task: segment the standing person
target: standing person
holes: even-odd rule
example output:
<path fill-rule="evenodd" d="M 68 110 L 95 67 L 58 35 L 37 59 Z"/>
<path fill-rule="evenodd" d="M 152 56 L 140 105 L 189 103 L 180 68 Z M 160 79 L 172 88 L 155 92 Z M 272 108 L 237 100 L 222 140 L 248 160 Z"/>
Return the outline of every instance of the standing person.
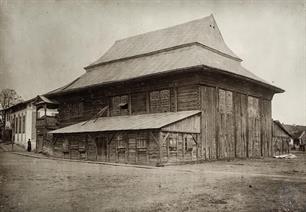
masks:
<path fill-rule="evenodd" d="M 28 139 L 28 144 L 27 151 L 30 152 L 31 152 L 31 141 L 32 140 Z"/>

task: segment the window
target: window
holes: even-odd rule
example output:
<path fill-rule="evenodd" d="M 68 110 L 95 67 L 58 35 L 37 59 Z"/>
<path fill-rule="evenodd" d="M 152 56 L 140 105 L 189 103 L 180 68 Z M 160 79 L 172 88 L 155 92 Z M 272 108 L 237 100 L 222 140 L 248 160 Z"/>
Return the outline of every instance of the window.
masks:
<path fill-rule="evenodd" d="M 17 117 L 14 116 L 13 121 L 14 119 L 14 132 L 17 133 Z"/>
<path fill-rule="evenodd" d="M 120 115 L 127 115 L 129 111 L 128 99 L 128 95 L 122 95 L 124 96 L 119 96 L 111 97 L 112 113 L 113 116 Z"/>
<path fill-rule="evenodd" d="M 174 138 L 170 137 L 169 140 L 169 151 L 177 151 L 177 140 Z"/>
<path fill-rule="evenodd" d="M 19 133 L 22 133 L 22 116 L 19 116 Z"/>
<path fill-rule="evenodd" d="M 191 136 L 186 136 L 184 140 L 185 153 L 186 152 L 192 152 L 193 148 L 193 147 L 195 144 L 194 140 L 191 138 L 189 137 Z"/>
<path fill-rule="evenodd" d="M 23 115 L 22 118 L 22 133 L 25 133 L 25 115 Z"/>
<path fill-rule="evenodd" d="M 154 91 L 150 92 L 150 112 L 156 113 L 161 112 L 170 112 L 170 90 L 163 90 L 159 91 Z"/>
<path fill-rule="evenodd" d="M 147 138 L 148 140 L 147 135 L 146 133 L 140 133 L 139 135 L 138 133 L 137 142 L 137 148 L 146 148 L 147 146 Z"/>
<path fill-rule="evenodd" d="M 118 135 L 117 138 L 117 140 L 118 148 L 123 149 L 124 148 L 125 150 L 126 146 L 126 143 L 122 135 Z"/>

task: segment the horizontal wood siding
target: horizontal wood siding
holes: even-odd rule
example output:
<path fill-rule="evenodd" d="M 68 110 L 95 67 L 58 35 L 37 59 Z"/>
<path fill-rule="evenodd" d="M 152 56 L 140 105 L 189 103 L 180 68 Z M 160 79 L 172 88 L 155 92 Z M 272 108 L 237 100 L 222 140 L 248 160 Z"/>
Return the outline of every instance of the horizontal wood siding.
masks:
<path fill-rule="evenodd" d="M 198 86 L 187 86 L 185 87 L 178 87 L 177 92 L 177 97 L 178 111 L 195 110 L 199 109 L 199 91 Z"/>
<path fill-rule="evenodd" d="M 173 123 L 167 126 L 162 128 L 162 131 L 177 132 L 183 132 L 196 133 L 200 133 L 200 115 L 194 115 L 194 116 L 186 118 L 186 119 L 179 121 L 175 123 Z"/>
<path fill-rule="evenodd" d="M 144 92 L 140 93 L 137 93 L 131 94 L 131 102 L 132 114 L 141 114 L 146 113 L 146 93 Z"/>

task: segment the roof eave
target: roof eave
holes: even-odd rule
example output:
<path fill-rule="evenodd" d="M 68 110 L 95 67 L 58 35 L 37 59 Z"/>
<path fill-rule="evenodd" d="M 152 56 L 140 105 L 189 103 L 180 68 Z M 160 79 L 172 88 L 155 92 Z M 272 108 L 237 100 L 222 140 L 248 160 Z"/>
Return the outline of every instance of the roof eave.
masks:
<path fill-rule="evenodd" d="M 93 88 L 101 86 L 105 86 L 110 85 L 115 83 L 126 82 L 134 80 L 139 80 L 141 79 L 150 77 L 155 76 L 165 75 L 173 73 L 181 73 L 194 69 L 202 68 L 206 69 L 208 68 L 216 70 L 218 72 L 222 73 L 239 78 L 239 79 L 243 79 L 262 86 L 268 88 L 272 90 L 276 93 L 282 93 L 286 91 L 282 89 L 273 85 L 261 82 L 253 79 L 230 72 L 225 70 L 217 69 L 213 67 L 202 65 L 196 65 L 198 66 L 193 66 L 185 68 L 176 69 L 170 70 L 163 72 L 145 75 L 128 79 L 109 81 L 91 85 L 78 88 L 69 89 L 63 91 L 63 90 L 53 93 L 48 93 L 43 95 L 48 97 L 52 96 L 61 95 L 79 91 L 84 90 L 89 88 Z M 67 86 L 63 87 L 68 87 L 71 83 Z M 75 82 L 76 80 L 72 81 Z"/>

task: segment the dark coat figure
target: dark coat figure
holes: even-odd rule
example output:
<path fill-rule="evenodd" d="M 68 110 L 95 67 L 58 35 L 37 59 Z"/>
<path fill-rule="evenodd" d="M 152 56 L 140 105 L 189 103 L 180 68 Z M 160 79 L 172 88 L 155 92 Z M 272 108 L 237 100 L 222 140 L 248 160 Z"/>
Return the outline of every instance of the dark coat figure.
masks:
<path fill-rule="evenodd" d="M 28 142 L 27 151 L 30 152 L 31 152 L 31 140 L 29 138 Z"/>

